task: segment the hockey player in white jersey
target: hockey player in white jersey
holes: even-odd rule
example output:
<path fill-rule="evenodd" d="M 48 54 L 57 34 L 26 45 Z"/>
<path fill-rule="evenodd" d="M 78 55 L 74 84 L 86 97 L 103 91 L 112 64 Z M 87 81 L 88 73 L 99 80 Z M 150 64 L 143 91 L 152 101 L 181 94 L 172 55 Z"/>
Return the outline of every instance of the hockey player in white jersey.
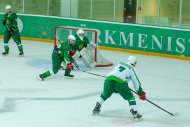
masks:
<path fill-rule="evenodd" d="M 138 113 L 136 103 L 135 98 L 130 89 L 127 82 L 132 81 L 133 84 L 136 92 L 138 93 L 139 97 L 141 100 L 145 100 L 146 99 L 146 95 L 142 88 L 141 83 L 137 75 L 136 71 L 134 67 L 136 66 L 137 62 L 137 60 L 135 56 L 130 56 L 127 62 L 122 62 L 118 63 L 115 67 L 108 75 L 104 83 L 104 88 L 99 100 L 96 104 L 94 109 L 93 112 L 94 114 L 98 114 L 101 110 L 100 109 L 103 103 L 114 93 L 119 93 L 123 98 L 123 99 L 127 100 L 131 109 L 130 110 L 136 122 L 142 120 L 142 115 L 141 115 Z"/>

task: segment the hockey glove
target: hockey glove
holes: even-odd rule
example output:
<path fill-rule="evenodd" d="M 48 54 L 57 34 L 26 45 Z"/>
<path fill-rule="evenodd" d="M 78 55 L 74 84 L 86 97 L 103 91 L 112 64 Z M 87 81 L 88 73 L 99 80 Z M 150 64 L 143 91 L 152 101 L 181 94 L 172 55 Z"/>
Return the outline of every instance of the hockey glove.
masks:
<path fill-rule="evenodd" d="M 74 67 L 72 63 L 67 63 L 67 66 L 69 70 L 74 70 Z"/>
<path fill-rule="evenodd" d="M 140 96 L 139 94 L 139 98 L 142 100 L 146 100 L 146 93 L 144 91 Z"/>
<path fill-rule="evenodd" d="M 87 45 L 87 44 L 85 44 L 84 46 L 86 49 Z"/>
<path fill-rule="evenodd" d="M 13 27 L 8 27 L 10 33 L 13 34 L 14 30 Z"/>
<path fill-rule="evenodd" d="M 58 47 L 54 47 L 53 51 L 59 55 L 60 55 L 61 52 L 60 52 Z"/>
<path fill-rule="evenodd" d="M 5 27 L 6 23 L 6 20 L 4 19 L 3 18 L 2 23 Z"/>
<path fill-rule="evenodd" d="M 90 42 L 90 45 L 94 48 L 98 47 L 97 46 L 94 42 Z"/>
<path fill-rule="evenodd" d="M 69 51 L 71 52 L 69 53 L 71 57 L 75 55 L 76 51 L 75 50 L 71 50 L 73 51 Z"/>

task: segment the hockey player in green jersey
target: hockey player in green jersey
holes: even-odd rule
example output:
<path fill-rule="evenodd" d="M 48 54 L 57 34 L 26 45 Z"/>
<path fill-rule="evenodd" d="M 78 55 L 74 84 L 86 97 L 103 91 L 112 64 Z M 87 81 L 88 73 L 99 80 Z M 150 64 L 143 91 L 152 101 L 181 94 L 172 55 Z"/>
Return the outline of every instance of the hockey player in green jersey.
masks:
<path fill-rule="evenodd" d="M 46 78 L 52 75 L 57 73 L 61 67 L 61 63 L 64 62 L 67 64 L 67 67 L 65 71 L 65 76 L 68 77 L 73 77 L 75 76 L 70 74 L 70 72 L 75 69 L 74 68 L 73 64 L 72 64 L 74 61 L 72 57 L 75 53 L 74 46 L 76 42 L 76 40 L 75 36 L 71 35 L 68 36 L 68 41 L 61 43 L 62 44 L 58 47 L 57 47 L 53 50 L 52 57 L 52 69 L 47 71 L 44 73 L 39 75 L 38 78 L 43 81 Z"/>
<path fill-rule="evenodd" d="M 76 45 L 75 46 L 76 50 L 80 52 L 85 46 L 86 48 L 89 43 L 89 39 L 85 36 L 84 35 L 84 30 L 80 29 L 76 32 L 78 33 L 75 35 L 76 41 Z"/>
<path fill-rule="evenodd" d="M 77 32 L 76 36 L 75 34 L 76 41 L 75 50 L 77 50 L 77 52 L 75 56 L 73 56 L 74 59 L 78 59 L 79 57 L 82 58 L 83 61 L 87 68 L 88 67 L 94 68 L 96 66 L 96 62 L 94 62 L 94 58 L 91 50 L 94 50 L 96 48 L 96 44 L 92 42 L 89 42 L 89 39 L 84 35 L 85 33 L 83 29 L 79 29 Z M 93 48 L 89 50 L 90 49 L 87 49 L 87 46 L 91 46 Z"/>
<path fill-rule="evenodd" d="M 75 34 L 76 42 L 75 48 L 78 49 L 76 50 L 80 52 L 84 47 L 86 48 L 88 44 L 92 45 L 95 49 L 96 48 L 96 44 L 92 42 L 89 42 L 89 39 L 84 35 L 85 33 L 83 29 L 79 29 L 77 32 L 76 36 Z"/>
<path fill-rule="evenodd" d="M 114 93 L 119 93 L 123 98 L 123 99 L 127 100 L 130 106 L 130 111 L 136 121 L 142 120 L 142 115 L 141 115 L 138 113 L 136 103 L 135 98 L 130 89 L 128 85 L 128 82 L 131 80 L 137 93 L 138 93 L 139 97 L 141 100 L 145 100 L 146 99 L 146 95 L 142 88 L 141 84 L 136 72 L 135 67 L 137 63 L 136 57 L 135 56 L 131 56 L 128 58 L 128 62 L 121 62 L 117 65 L 115 67 L 108 75 L 104 83 L 104 88 L 99 101 L 97 102 L 95 107 L 93 111 L 94 114 L 98 114 L 103 103 L 105 101 Z"/>
<path fill-rule="evenodd" d="M 19 52 L 19 56 L 23 56 L 24 55 L 23 48 L 22 44 L 21 43 L 20 35 L 17 23 L 17 14 L 13 11 L 11 6 L 9 5 L 7 5 L 6 8 L 6 12 L 3 16 L 2 24 L 5 26 L 4 37 L 4 49 L 5 51 L 1 54 L 6 55 L 10 54 L 9 53 L 9 48 L 8 43 L 11 37 L 13 38 L 13 39 L 16 43 L 18 47 L 20 54 Z"/>

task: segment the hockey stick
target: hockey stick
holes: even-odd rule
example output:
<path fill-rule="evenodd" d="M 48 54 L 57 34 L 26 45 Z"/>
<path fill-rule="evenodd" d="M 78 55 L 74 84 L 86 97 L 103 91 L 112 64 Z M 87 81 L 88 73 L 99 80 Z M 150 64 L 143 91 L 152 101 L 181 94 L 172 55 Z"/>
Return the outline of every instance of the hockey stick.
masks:
<path fill-rule="evenodd" d="M 13 32 L 11 32 L 9 27 L 6 25 L 6 26 L 10 33 L 13 39 L 17 44 L 18 42 L 15 38 L 13 34 Z"/>
<path fill-rule="evenodd" d="M 146 101 L 147 101 L 152 104 L 158 108 L 171 115 L 172 116 L 177 116 L 179 114 L 177 113 L 172 113 L 159 106 L 148 99 L 146 97 Z M 130 89 L 132 92 L 138 95 L 137 92 L 131 89 Z"/>
<path fill-rule="evenodd" d="M 18 42 L 15 38 L 13 34 L 13 31 L 12 33 L 10 29 L 6 24 L 6 26 L 10 33 L 14 41 L 16 41 L 18 44 Z"/>
<path fill-rule="evenodd" d="M 88 73 L 87 71 L 88 71 L 92 70 L 89 68 L 85 70 L 80 68 L 78 64 L 77 65 L 76 61 L 74 61 L 74 64 L 78 71 L 80 71 Z"/>
<path fill-rule="evenodd" d="M 176 116 L 179 114 L 177 113 L 172 113 L 159 106 L 148 99 L 146 98 L 145 100 L 158 108 L 167 113 L 171 115 L 172 116 Z M 93 73 L 86 71 L 82 71 L 81 69 L 82 72 L 86 73 L 100 77 L 106 78 L 106 76 Z M 76 62 L 74 62 L 74 64 L 80 71 L 80 68 Z M 131 91 L 137 95 L 138 95 L 138 93 L 130 88 Z"/>

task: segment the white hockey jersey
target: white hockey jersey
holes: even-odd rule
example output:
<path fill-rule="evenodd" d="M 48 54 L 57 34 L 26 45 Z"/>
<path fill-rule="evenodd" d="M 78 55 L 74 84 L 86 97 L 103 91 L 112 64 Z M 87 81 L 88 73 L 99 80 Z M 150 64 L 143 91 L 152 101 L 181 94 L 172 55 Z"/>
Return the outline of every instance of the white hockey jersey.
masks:
<path fill-rule="evenodd" d="M 141 83 L 138 77 L 135 69 L 131 64 L 123 62 L 119 62 L 121 63 L 118 63 L 112 71 L 108 74 L 107 79 L 110 79 L 115 81 L 121 83 L 132 81 L 133 84 L 136 91 L 139 91 L 139 88 L 143 89 L 141 87 Z"/>

